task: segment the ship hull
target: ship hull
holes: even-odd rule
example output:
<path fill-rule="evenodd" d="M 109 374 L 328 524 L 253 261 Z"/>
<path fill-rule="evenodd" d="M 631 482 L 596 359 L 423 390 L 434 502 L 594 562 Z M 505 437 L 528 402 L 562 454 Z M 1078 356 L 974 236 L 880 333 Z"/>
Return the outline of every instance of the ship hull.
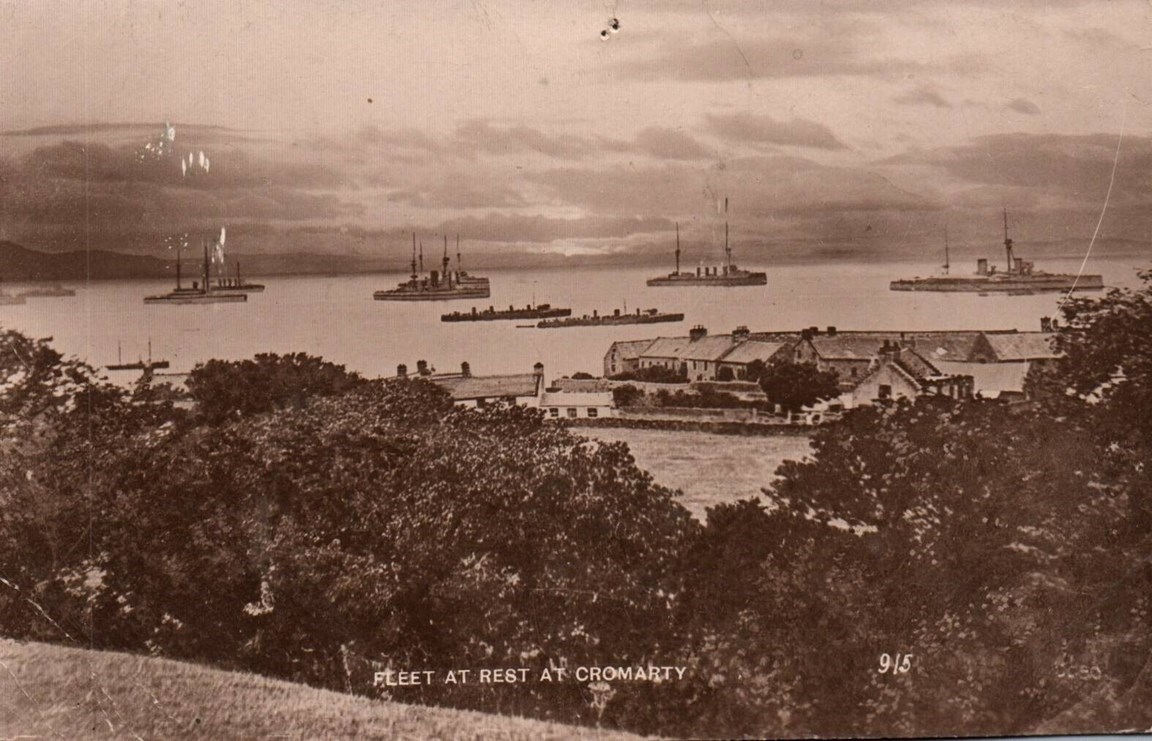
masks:
<path fill-rule="evenodd" d="M 247 295 L 243 293 L 212 293 L 186 294 L 170 294 L 144 297 L 144 304 L 170 304 L 174 305 L 247 302 Z"/>
<path fill-rule="evenodd" d="M 441 316 L 441 322 L 462 322 L 485 321 L 517 320 L 557 318 L 568 317 L 572 314 L 572 309 L 553 309 L 551 310 L 529 311 L 524 310 L 509 312 L 481 312 L 474 314 L 462 313 L 446 314 Z"/>
<path fill-rule="evenodd" d="M 378 291 L 373 294 L 374 300 L 383 301 L 441 301 L 467 299 L 490 298 L 490 291 L 487 285 L 479 286 L 472 287 L 460 287 L 449 290 L 419 290 L 415 291 L 403 290 Z"/>
<path fill-rule="evenodd" d="M 670 276 L 648 279 L 645 283 L 651 287 L 734 287 L 761 286 L 767 284 L 767 273 L 749 273 L 744 275 L 728 276 L 697 276 L 693 275 L 677 276 Z"/>
<path fill-rule="evenodd" d="M 1036 276 L 1009 278 L 982 278 L 978 277 L 948 278 L 943 277 L 899 280 L 890 283 L 890 290 L 897 291 L 946 292 L 965 293 L 998 293 L 1026 295 L 1030 293 L 1104 290 L 1102 275 L 1083 275 L 1078 278 L 1073 275 L 1055 274 L 1047 276 Z"/>
<path fill-rule="evenodd" d="M 63 297 L 72 297 L 76 295 L 75 291 L 71 289 L 34 289 L 20 293 L 23 297 L 30 298 Z"/>
<path fill-rule="evenodd" d="M 612 326 L 680 322 L 684 320 L 684 313 L 673 313 L 671 314 L 603 316 L 548 320 L 542 321 L 535 326 L 538 328 L 556 328 Z"/>

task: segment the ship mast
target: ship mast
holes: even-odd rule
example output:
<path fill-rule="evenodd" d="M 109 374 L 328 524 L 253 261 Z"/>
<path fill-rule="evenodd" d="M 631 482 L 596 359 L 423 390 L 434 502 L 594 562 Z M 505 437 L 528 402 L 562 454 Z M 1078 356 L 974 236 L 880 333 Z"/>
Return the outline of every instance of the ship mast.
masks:
<path fill-rule="evenodd" d="M 1006 250 L 1007 264 L 1007 272 L 1012 273 L 1014 269 L 1013 250 L 1013 240 L 1008 235 L 1008 227 L 1007 212 L 1005 207 L 1003 214 L 1005 239 L 1004 242 Z"/>
<path fill-rule="evenodd" d="M 418 277 L 417 271 L 416 250 L 416 237 L 414 231 L 412 234 L 412 249 L 411 272 L 411 278 L 414 282 Z"/>
<path fill-rule="evenodd" d="M 209 253 L 207 240 L 205 237 L 202 241 L 204 257 L 203 258 L 203 289 L 205 293 L 208 293 L 210 289 L 210 270 Z"/>
<path fill-rule="evenodd" d="M 444 248 L 442 261 L 444 281 L 447 286 L 451 288 L 451 281 L 449 269 L 450 267 L 450 260 L 448 254 L 448 249 L 447 236 L 445 233 L 444 238 Z"/>
<path fill-rule="evenodd" d="M 680 264 L 681 252 L 679 231 L 678 222 L 676 224 L 676 247 L 675 254 L 676 262 L 675 275 L 680 275 Z"/>
<path fill-rule="evenodd" d="M 948 234 L 947 227 L 945 227 L 944 232 L 945 260 L 943 267 L 946 275 L 949 273 L 950 267 L 950 263 L 948 239 Z"/>
<path fill-rule="evenodd" d="M 732 258 L 731 248 L 729 242 L 729 226 L 727 218 L 728 208 L 728 199 L 726 196 L 725 201 L 725 249 L 727 264 L 725 274 L 731 272 Z"/>
<path fill-rule="evenodd" d="M 460 238 L 458 233 L 456 236 L 456 246 L 457 268 L 458 272 L 462 270 L 462 264 L 460 250 Z"/>
<path fill-rule="evenodd" d="M 419 269 L 421 276 L 424 272 L 423 257 L 423 250 L 422 241 L 421 239 L 419 249 Z"/>
<path fill-rule="evenodd" d="M 181 290 L 181 248 L 182 244 L 178 242 L 177 247 L 176 278 L 177 280 L 177 291 Z"/>

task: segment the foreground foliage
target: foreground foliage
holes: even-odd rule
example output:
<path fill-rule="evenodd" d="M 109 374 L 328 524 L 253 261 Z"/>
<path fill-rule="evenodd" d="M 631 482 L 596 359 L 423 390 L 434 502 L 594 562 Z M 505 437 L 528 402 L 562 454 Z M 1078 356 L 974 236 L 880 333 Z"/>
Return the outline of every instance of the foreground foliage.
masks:
<path fill-rule="evenodd" d="M 107 387 L 83 364 L 62 358 L 46 344 L 6 332 L 0 351 L 0 624 L 6 634 L 207 661 L 347 691 L 373 693 L 371 674 L 379 670 L 648 664 L 686 666 L 682 682 L 618 684 L 602 709 L 578 683 L 393 689 L 395 698 L 689 736 L 929 735 L 1126 730 L 1152 726 L 1152 415 L 1152 289 L 1069 302 L 1061 342 L 1066 359 L 1029 379 L 1032 402 L 1012 406 L 938 399 L 857 410 L 816 434 L 810 458 L 784 465 L 763 499 L 714 507 L 701 527 L 636 465 L 623 445 L 586 443 L 524 408 L 457 409 L 438 388 L 417 380 L 369 382 L 308 356 L 267 356 L 250 364 L 209 364 L 198 370 L 197 404 L 185 412 L 145 384 L 129 392 Z M 241 382 L 267 389 L 260 395 L 230 392 Z"/>

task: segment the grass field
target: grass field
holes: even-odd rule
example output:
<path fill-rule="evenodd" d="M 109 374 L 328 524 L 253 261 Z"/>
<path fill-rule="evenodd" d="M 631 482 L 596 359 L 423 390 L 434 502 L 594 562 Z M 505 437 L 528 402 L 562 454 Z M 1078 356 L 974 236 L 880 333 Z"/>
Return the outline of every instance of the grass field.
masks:
<path fill-rule="evenodd" d="M 0 738 L 107 739 L 246 739 L 269 738 L 312 739 L 620 739 L 634 736 L 501 716 L 375 701 L 235 672 L 227 672 L 178 662 L 137 656 L 0 640 Z"/>
<path fill-rule="evenodd" d="M 773 481 L 776 468 L 784 460 L 800 460 L 809 453 L 808 438 L 803 436 L 737 436 L 688 431 L 650 430 L 623 428 L 578 428 L 578 433 L 593 439 L 614 442 L 627 442 L 638 465 L 651 473 L 657 482 L 666 486 L 682 490 L 683 494 L 679 501 L 697 517 L 703 520 L 706 507 L 757 495 L 762 487 Z"/>

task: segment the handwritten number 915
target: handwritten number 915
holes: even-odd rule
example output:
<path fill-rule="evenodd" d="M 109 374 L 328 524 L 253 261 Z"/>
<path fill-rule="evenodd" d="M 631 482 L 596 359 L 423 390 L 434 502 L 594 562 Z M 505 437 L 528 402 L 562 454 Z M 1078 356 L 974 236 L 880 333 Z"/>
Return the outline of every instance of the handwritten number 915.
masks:
<path fill-rule="evenodd" d="M 879 673 L 883 674 L 887 673 L 891 670 L 891 674 L 904 674 L 910 671 L 913 655 L 897 653 L 894 658 L 887 653 L 880 654 L 879 664 L 880 663 Z"/>

